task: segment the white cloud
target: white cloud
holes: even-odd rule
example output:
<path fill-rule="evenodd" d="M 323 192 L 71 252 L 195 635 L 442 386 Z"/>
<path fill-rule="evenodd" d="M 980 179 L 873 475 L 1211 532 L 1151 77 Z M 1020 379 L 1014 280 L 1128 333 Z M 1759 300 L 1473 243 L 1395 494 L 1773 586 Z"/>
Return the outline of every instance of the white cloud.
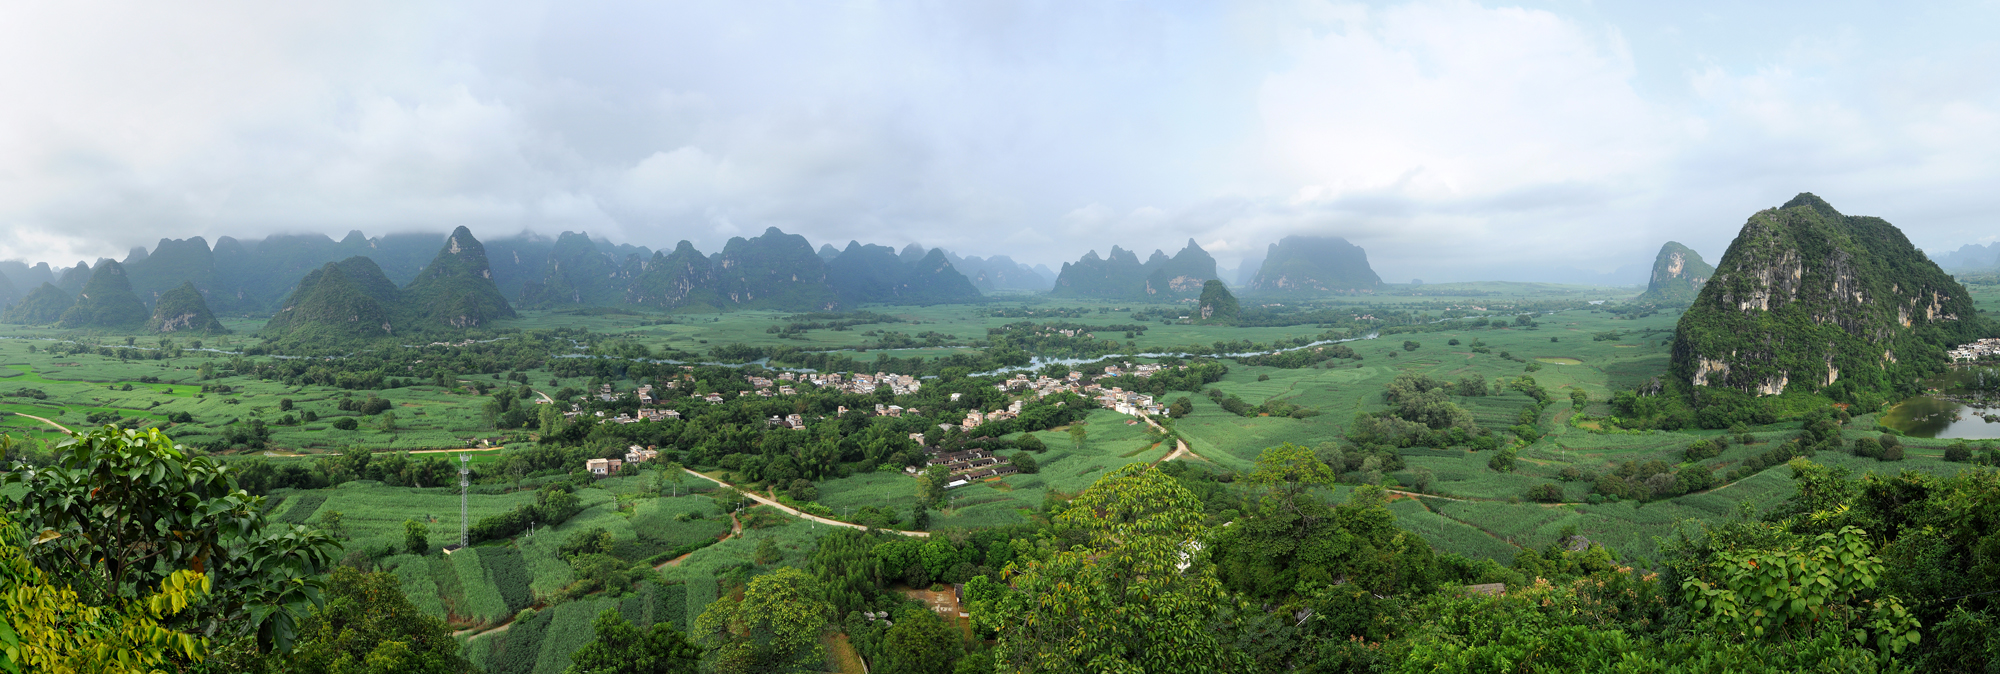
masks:
<path fill-rule="evenodd" d="M 679 2 L 270 5 L 32 4 L 0 7 L 0 89 L 0 232 L 0 257 L 61 260 L 116 255 L 165 235 L 254 236 L 277 231 L 439 231 L 462 224 L 488 234 L 575 229 L 660 248 L 688 238 L 706 250 L 774 225 L 824 243 L 917 241 L 969 255 L 1003 254 L 1052 265 L 1116 244 L 1142 253 L 1202 240 L 1228 266 L 1288 233 L 1340 235 L 1368 248 L 1385 278 L 1519 278 L 1568 264 L 1599 272 L 1648 261 L 1661 241 L 1675 237 L 1714 258 L 1747 215 L 1810 189 L 1847 211 L 1885 216 L 1931 247 L 1987 238 L 2000 164 L 2000 87 L 1987 66 L 2000 49 L 1978 29 L 1994 9 L 1965 3 L 1911 12 L 1724 4 L 1516 7 L 1447 0 L 1370 4 L 1305 0 L 1283 4 L 1169 6 L 1140 3 L 886 5 L 805 3 L 785 7 Z"/>

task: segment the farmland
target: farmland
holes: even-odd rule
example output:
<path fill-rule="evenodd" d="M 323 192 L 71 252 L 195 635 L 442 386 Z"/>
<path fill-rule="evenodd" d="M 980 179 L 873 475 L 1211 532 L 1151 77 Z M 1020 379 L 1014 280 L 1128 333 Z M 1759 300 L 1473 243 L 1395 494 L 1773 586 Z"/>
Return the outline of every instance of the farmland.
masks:
<path fill-rule="evenodd" d="M 468 659 L 492 672 L 560 672 L 599 612 L 614 607 L 638 625 L 667 622 L 685 630 L 709 602 L 772 568 L 806 565 L 830 527 L 716 497 L 714 485 L 649 464 L 600 480 L 582 475 L 582 457 L 621 456 L 634 440 L 596 435 L 551 449 L 541 421 L 500 429 L 488 391 L 524 391 L 520 400 L 605 386 L 624 392 L 650 380 L 603 369 L 586 376 L 551 356 L 535 367 L 405 378 L 367 389 L 253 377 L 256 321 L 226 321 L 237 334 L 202 338 L 110 335 L 17 328 L 0 329 L 0 409 L 8 434 L 39 443 L 62 437 L 30 414 L 76 429 L 104 423 L 154 427 L 227 461 L 281 475 L 315 475 L 333 484 L 288 483 L 267 490 L 270 516 L 283 523 L 337 524 L 348 562 L 391 571 L 415 606 L 459 629 Z M 1538 437 L 1511 449 L 1511 469 L 1493 467 L 1494 451 L 1420 445 L 1389 448 L 1389 468 L 1346 470 L 1336 500 L 1367 479 L 1393 490 L 1396 522 L 1443 552 L 1508 563 L 1523 549 L 1543 547 L 1572 530 L 1645 567 L 1675 529 L 1769 508 L 1793 494 L 1792 480 L 1782 467 L 1753 472 L 1713 488 L 1659 500 L 1597 499 L 1588 477 L 1654 461 L 1681 468 L 1689 444 L 1723 435 L 1721 431 L 1618 430 L 1600 421 L 1614 412 L 1607 400 L 1664 372 L 1675 315 L 1651 313 L 1632 320 L 1583 302 L 1620 296 L 1606 289 L 1510 284 L 1462 284 L 1328 303 L 1356 316 L 1401 313 L 1421 328 L 1378 337 L 1367 323 L 1273 327 L 1194 326 L 1171 320 L 1183 307 L 1029 299 L 974 305 L 873 308 L 889 321 L 835 329 L 778 330 L 793 318 L 782 313 L 667 314 L 633 311 L 526 312 L 500 330 L 582 329 L 619 348 L 699 354 L 725 344 L 838 351 L 858 361 L 978 355 L 992 332 L 1028 320 L 1103 327 L 1102 338 L 1131 354 L 1189 349 L 1226 353 L 1277 342 L 1304 343 L 1344 330 L 1352 356 L 1282 367 L 1224 360 L 1228 373 L 1197 390 L 1165 390 L 1161 405 L 1186 399 L 1187 414 L 1162 422 L 1190 448 L 1189 460 L 1229 477 L 1250 472 L 1265 449 L 1285 443 L 1329 450 L 1344 447 L 1356 416 L 1385 409 L 1384 388 L 1403 375 L 1494 384 L 1451 399 L 1479 429 L 1535 428 Z M 777 447 L 804 457 L 793 437 L 822 441 L 831 431 L 745 431 L 780 438 L 761 445 L 729 438 L 658 442 L 662 457 L 771 496 L 799 494 L 829 516 L 883 528 L 912 528 L 920 515 L 932 531 L 962 532 L 1029 523 L 1122 465 L 1161 461 L 1173 446 L 1131 417 L 1100 408 L 1061 425 L 997 433 L 1008 454 L 1029 435 L 1041 442 L 1035 469 L 977 481 L 927 505 L 900 462 L 852 448 L 808 478 L 779 473 L 769 463 L 703 453 L 714 446 Z M 534 510 L 552 498 L 565 502 L 557 521 L 530 521 L 445 556 L 461 527 L 456 460 L 418 471 L 422 461 L 463 455 L 473 471 L 467 525 Z M 1759 456 L 1799 431 L 1793 421 L 1741 429 L 1709 464 L 1722 472 Z M 1523 320 L 1497 310 L 1478 326 L 1430 318 L 1473 303 L 1559 307 Z M 1952 473 L 1941 442 L 1910 439 L 1901 469 Z M 898 398 L 803 399 L 794 408 L 809 415 Z M 1814 461 L 1862 472 L 1887 468 L 1873 460 L 1829 452 Z M 1864 410 L 1841 430 L 1849 439 L 1880 432 Z M 916 421 L 883 421 L 886 438 L 926 432 Z M 920 332 L 935 345 L 885 350 L 878 345 Z M 770 404 L 702 379 L 699 387 L 733 394 L 728 405 Z M 1524 387 L 1499 385 L 1526 377 L 1554 402 L 1542 406 Z M 429 531 L 421 550 L 409 550 L 410 522 Z M 1534 502 L 1523 494 L 1553 484 L 1557 502 Z M 945 387 L 968 373 L 952 371 L 924 386 Z M 963 569 L 995 573 L 969 551 Z M 985 380 L 951 390 L 992 394 Z M 958 401 L 938 392 L 924 407 Z M 1158 356 L 1120 356 L 1121 361 L 1155 362 Z M 372 413 L 357 403 L 384 400 Z"/>

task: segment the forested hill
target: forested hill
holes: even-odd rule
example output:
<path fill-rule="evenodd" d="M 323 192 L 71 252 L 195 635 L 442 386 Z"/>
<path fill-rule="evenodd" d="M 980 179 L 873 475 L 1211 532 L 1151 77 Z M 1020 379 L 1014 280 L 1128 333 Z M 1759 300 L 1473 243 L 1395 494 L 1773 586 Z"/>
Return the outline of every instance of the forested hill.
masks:
<path fill-rule="evenodd" d="M 1064 264 L 1052 291 L 1056 296 L 1091 297 L 1140 300 L 1155 299 L 1190 299 L 1200 297 L 1205 281 L 1217 278 L 1215 260 L 1191 239 L 1182 250 L 1170 258 L 1158 249 L 1142 264 L 1133 252 L 1113 246 L 1108 257 L 1101 258 L 1092 250 L 1076 262 Z"/>
<path fill-rule="evenodd" d="M 329 263 L 305 277 L 263 331 L 267 336 L 288 341 L 302 341 L 460 330 L 515 315 L 511 307 L 493 284 L 482 244 L 462 226 L 450 235 L 434 260 L 405 288 L 397 288 L 370 258 L 358 256 L 336 263 Z"/>
<path fill-rule="evenodd" d="M 1979 317 L 1965 288 L 1925 257 L 1897 228 L 1881 218 L 1843 215 L 1817 196 L 1805 192 L 1778 208 L 1760 211 L 1749 218 L 1677 326 L 1670 370 L 1680 383 L 1756 395 L 1819 391 L 1839 401 L 1879 403 L 1883 397 L 1915 392 L 1919 379 L 1947 367 L 1946 348 L 1987 335 L 1987 323 Z"/>
<path fill-rule="evenodd" d="M 1339 237 L 1312 237 L 1295 235 L 1286 237 L 1270 246 L 1257 274 L 1248 286 L 1251 291 L 1267 293 L 1306 294 L 1375 289 L 1381 285 L 1381 280 L 1369 265 L 1365 250 Z"/>
<path fill-rule="evenodd" d="M 1709 264 L 1695 251 L 1677 242 L 1670 241 L 1664 244 L 1656 257 L 1647 291 L 1638 297 L 1636 301 L 1663 304 L 1686 304 L 1693 301 L 1701 288 L 1714 273 L 1714 267 Z"/>

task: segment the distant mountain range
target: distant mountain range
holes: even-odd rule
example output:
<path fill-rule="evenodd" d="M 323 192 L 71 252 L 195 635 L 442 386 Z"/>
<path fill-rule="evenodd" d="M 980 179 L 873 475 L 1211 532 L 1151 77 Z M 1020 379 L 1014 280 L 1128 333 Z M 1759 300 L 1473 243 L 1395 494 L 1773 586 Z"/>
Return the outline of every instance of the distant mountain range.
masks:
<path fill-rule="evenodd" d="M 2000 242 L 1991 244 L 1966 244 L 1953 251 L 1936 256 L 1932 260 L 1940 267 L 1947 270 L 1982 271 L 2000 268 Z"/>
<path fill-rule="evenodd" d="M 526 232 L 482 242 L 463 226 L 445 238 L 421 233 L 368 237 L 354 230 L 338 240 L 322 234 L 278 234 L 261 240 L 164 238 L 150 249 L 135 246 L 123 260 L 80 261 L 68 267 L 0 261 L 0 321 L 106 328 L 151 324 L 156 330 L 219 330 L 218 316 L 272 316 L 272 331 L 289 334 L 298 316 L 345 316 L 341 334 L 395 334 L 402 327 L 477 325 L 520 309 L 626 306 L 701 311 L 747 309 L 798 311 L 837 310 L 871 304 L 927 304 L 976 301 L 986 293 L 1015 291 L 1139 301 L 1193 301 L 1202 295 L 1206 281 L 1220 279 L 1214 258 L 1192 240 L 1173 256 L 1157 249 L 1144 261 L 1116 245 L 1105 259 L 1092 252 L 1057 271 L 998 255 L 982 258 L 914 244 L 898 249 L 851 240 L 843 249 L 824 243 L 816 251 L 804 237 L 772 228 L 755 237 L 733 237 L 718 251 L 704 253 L 685 240 L 670 250 L 658 251 L 566 231 L 553 238 Z M 1371 289 L 1380 285 L 1362 250 L 1341 239 L 1294 236 L 1272 245 L 1261 260 L 1246 260 L 1234 283 L 1252 294 L 1297 294 Z"/>

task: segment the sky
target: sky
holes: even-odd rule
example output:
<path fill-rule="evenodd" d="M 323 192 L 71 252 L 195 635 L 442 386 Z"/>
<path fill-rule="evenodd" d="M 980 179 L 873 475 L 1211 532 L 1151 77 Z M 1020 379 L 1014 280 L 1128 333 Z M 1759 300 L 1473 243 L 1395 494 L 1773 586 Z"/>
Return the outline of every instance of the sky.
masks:
<path fill-rule="evenodd" d="M 171 238 L 361 231 L 371 235 L 470 228 L 481 238 L 571 230 L 659 250 L 686 238 L 705 251 L 774 226 L 818 243 L 912 244 L 1057 266 L 1090 250 L 1176 251 L 1191 238 L 1232 268 L 1286 235 L 1342 236 L 1363 247 L 1385 281 L 1529 280 L 1640 283 L 1661 243 L 1678 239 L 1714 261 L 1750 214 L 1810 190 L 1848 214 L 1883 216 L 1932 254 L 2000 238 L 2000 36 L 2000 3 L 1482 2 L 988 2 L 525 2 L 163 3 L 30 0 L 0 4 L 0 187 L 0 258 L 71 264 Z"/>

